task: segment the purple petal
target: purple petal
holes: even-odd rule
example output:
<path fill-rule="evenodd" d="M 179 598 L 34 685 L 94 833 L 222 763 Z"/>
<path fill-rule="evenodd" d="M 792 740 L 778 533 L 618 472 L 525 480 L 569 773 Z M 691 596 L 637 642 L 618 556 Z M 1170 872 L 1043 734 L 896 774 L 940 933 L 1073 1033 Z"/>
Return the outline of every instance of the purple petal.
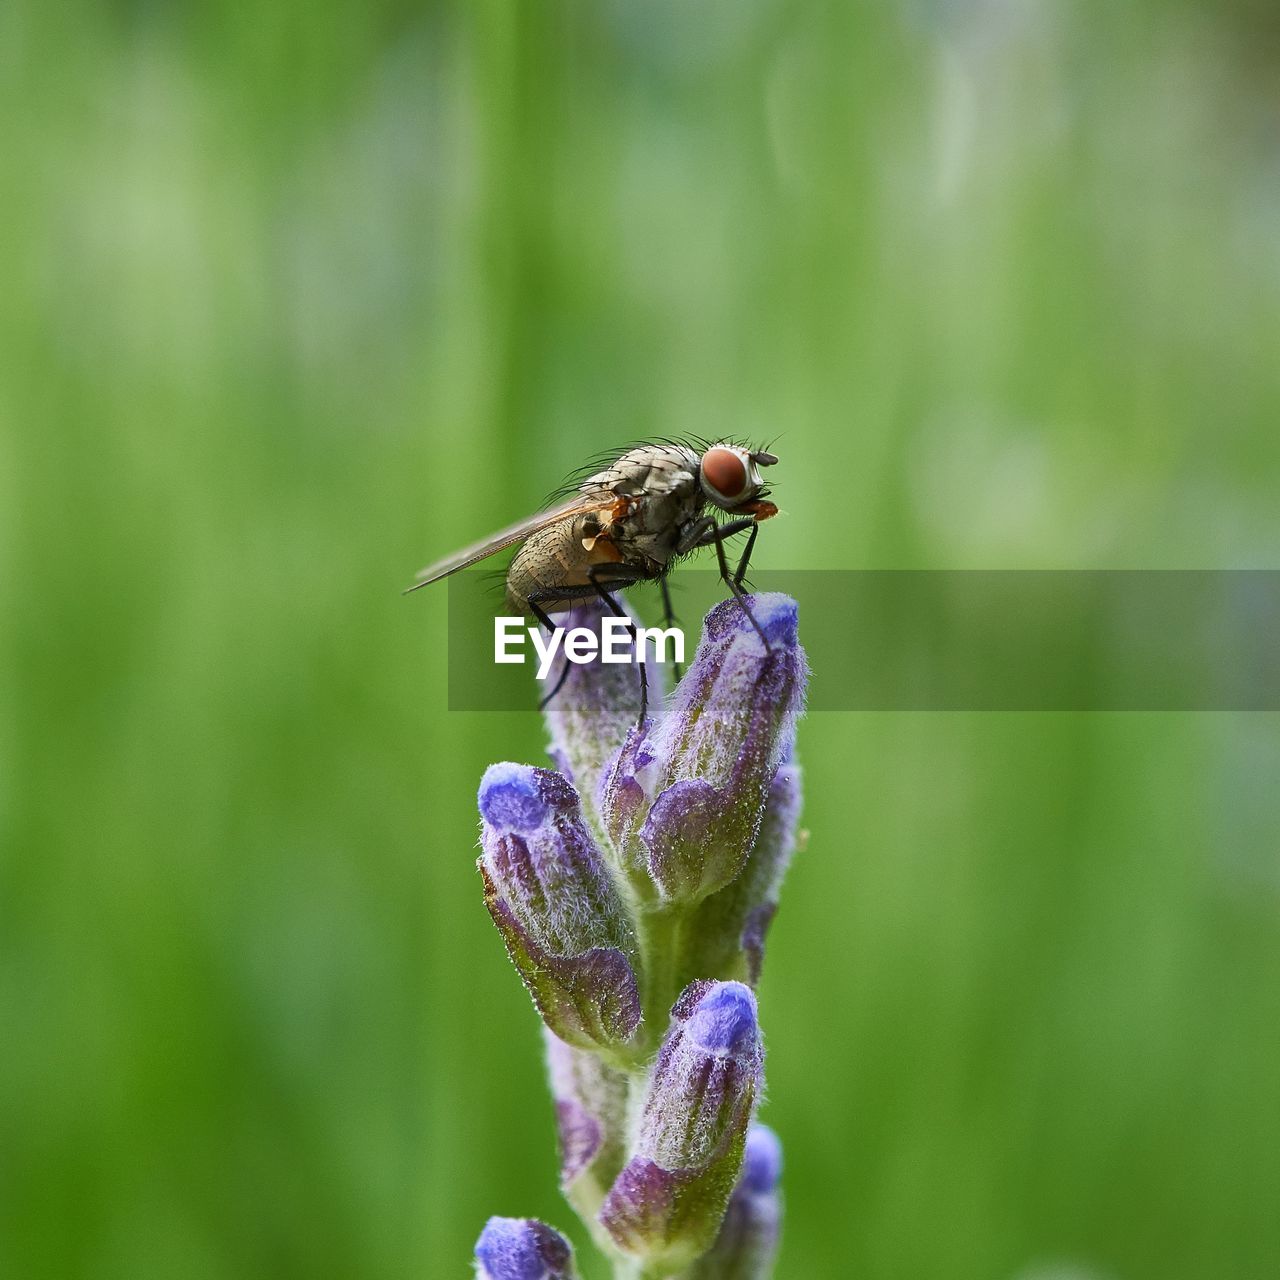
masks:
<path fill-rule="evenodd" d="M 569 1280 L 572 1274 L 572 1250 L 566 1240 L 555 1230 L 535 1219 L 492 1217 L 485 1226 L 475 1248 L 475 1256 L 480 1269 L 480 1280 Z"/>
<path fill-rule="evenodd" d="M 754 1051 L 757 1040 L 757 1021 L 755 997 L 749 988 L 739 982 L 726 982 L 713 987 L 699 1002 L 693 1011 L 685 1028 L 687 1036 L 700 1048 L 709 1052 L 742 1054 Z"/>
<path fill-rule="evenodd" d="M 556 1124 L 561 1156 L 561 1182 L 570 1182 L 587 1166 L 600 1148 L 602 1140 L 602 1132 L 599 1123 L 577 1101 L 568 1100 L 555 1103 Z"/>
<path fill-rule="evenodd" d="M 740 946 L 746 957 L 749 981 L 754 985 L 758 983 L 762 970 L 767 932 L 776 913 L 777 907 L 775 903 L 768 902 L 752 908 L 747 914 L 740 937 Z"/>
<path fill-rule="evenodd" d="M 564 788 L 568 785 L 553 772 L 505 762 L 491 765 L 483 776 L 478 795 L 479 808 L 484 821 L 498 833 L 532 833 L 548 818 L 549 803 L 564 805 L 570 802 Z"/>
<path fill-rule="evenodd" d="M 643 746 L 651 761 L 642 769 L 626 759 L 627 746 L 613 769 L 602 804 L 610 837 L 624 849 L 623 864 L 645 863 L 663 900 L 694 903 L 733 882 L 740 874 L 755 841 L 771 783 L 792 746 L 795 720 L 802 705 L 807 672 L 803 650 L 798 646 L 796 602 L 780 594 L 749 597 L 750 608 L 771 641 L 768 653 L 737 601 L 721 603 L 707 616 L 702 643 L 666 717 Z M 639 828 L 638 801 L 632 780 L 653 804 Z"/>
<path fill-rule="evenodd" d="M 748 1133 L 744 1155 L 743 1169 L 739 1184 L 746 1190 L 754 1194 L 763 1194 L 772 1192 L 780 1181 L 782 1169 L 782 1148 L 780 1140 L 772 1129 L 762 1124 L 753 1124 Z"/>
<path fill-rule="evenodd" d="M 551 738 L 551 753 L 580 789 L 593 823 L 597 789 L 606 762 L 613 756 L 637 717 L 640 700 L 639 669 L 632 663 L 568 663 L 562 646 L 555 658 L 543 687 L 552 689 L 567 663 L 569 671 L 561 688 L 543 712 Z M 584 627 L 599 636 L 602 618 L 608 614 L 601 601 L 588 600 L 555 620 L 567 628 Z M 647 666 L 650 682 L 649 707 L 660 707 L 663 696 L 663 667 L 652 663 Z"/>

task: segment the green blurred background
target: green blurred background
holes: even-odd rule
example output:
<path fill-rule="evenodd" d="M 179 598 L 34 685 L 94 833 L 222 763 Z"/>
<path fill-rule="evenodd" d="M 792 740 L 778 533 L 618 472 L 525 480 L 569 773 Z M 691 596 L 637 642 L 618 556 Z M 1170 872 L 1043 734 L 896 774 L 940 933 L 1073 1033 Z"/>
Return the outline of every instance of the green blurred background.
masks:
<path fill-rule="evenodd" d="M 308 4 L 11 3 L 0 9 L 0 587 L 0 1271 L 7 1279 L 460 1277 L 487 1214 L 537 1214 L 583 1235 L 560 1200 L 535 1019 L 483 909 L 473 866 L 477 777 L 493 758 L 542 759 L 536 716 L 445 711 L 444 597 L 397 595 L 421 563 L 528 510 L 586 455 L 647 433 L 774 439 L 780 517 L 759 540 L 759 567 L 1274 567 L 1280 552 L 1280 18 L 1267 0 L 1215 4 L 908 0 L 883 5 L 762 0 Z M 760 998 L 770 1049 L 767 1117 L 786 1141 L 788 1220 L 780 1277 L 1011 1280 L 1067 1268 L 1098 1280 L 1260 1280 L 1280 1273 L 1280 725 L 1273 715 L 822 714 L 802 725 L 810 845 L 795 866 L 773 934 Z"/>

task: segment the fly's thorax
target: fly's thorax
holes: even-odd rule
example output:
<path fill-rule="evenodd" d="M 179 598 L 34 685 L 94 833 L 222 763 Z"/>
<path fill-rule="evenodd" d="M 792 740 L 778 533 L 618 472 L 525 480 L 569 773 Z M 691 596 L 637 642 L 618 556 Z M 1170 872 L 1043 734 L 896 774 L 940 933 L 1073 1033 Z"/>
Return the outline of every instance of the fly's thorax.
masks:
<path fill-rule="evenodd" d="M 627 563 L 644 566 L 649 575 L 657 576 L 672 562 L 685 525 L 703 511 L 706 500 L 698 479 L 699 455 L 690 447 L 679 445 L 641 446 L 624 454 L 608 469 L 590 478 L 582 487 L 584 492 L 598 491 L 602 486 L 629 502 L 626 509 L 607 532 Z"/>
<path fill-rule="evenodd" d="M 613 533 L 614 540 L 628 562 L 645 563 L 655 576 L 668 566 L 675 557 L 680 540 L 688 523 L 699 515 L 705 507 L 705 498 L 696 483 L 636 499 L 626 517 L 618 522 Z"/>
<path fill-rule="evenodd" d="M 659 497 L 671 493 L 682 493 L 698 489 L 699 454 L 687 446 L 673 445 L 643 445 L 624 453 L 610 466 L 586 479 L 580 486 L 580 491 L 589 494 L 605 490 L 627 497 Z"/>

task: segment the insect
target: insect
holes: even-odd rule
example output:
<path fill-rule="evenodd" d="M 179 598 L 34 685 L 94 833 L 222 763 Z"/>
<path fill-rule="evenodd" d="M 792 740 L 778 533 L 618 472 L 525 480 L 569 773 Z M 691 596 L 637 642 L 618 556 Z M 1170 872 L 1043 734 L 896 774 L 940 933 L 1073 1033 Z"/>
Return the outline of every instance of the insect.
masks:
<path fill-rule="evenodd" d="M 667 625 L 673 618 L 666 576 L 677 560 L 701 547 L 715 546 L 720 574 L 768 648 L 768 642 L 750 610 L 742 587 L 760 523 L 778 513 L 759 471 L 778 462 L 774 454 L 728 442 L 702 446 L 671 442 L 633 447 L 581 482 L 565 500 L 423 569 L 410 592 L 469 567 L 514 544 L 520 544 L 506 573 L 506 597 L 511 610 L 532 614 L 542 626 L 552 629 L 550 614 L 566 610 L 582 600 L 598 596 L 616 617 L 629 617 L 611 593 L 636 582 L 657 581 L 661 587 Z M 732 572 L 724 548 L 725 539 L 744 532 L 749 536 Z M 648 683 L 641 662 L 641 716 L 643 720 Z M 567 664 L 556 686 L 542 700 L 543 707 L 554 697 L 568 671 Z"/>

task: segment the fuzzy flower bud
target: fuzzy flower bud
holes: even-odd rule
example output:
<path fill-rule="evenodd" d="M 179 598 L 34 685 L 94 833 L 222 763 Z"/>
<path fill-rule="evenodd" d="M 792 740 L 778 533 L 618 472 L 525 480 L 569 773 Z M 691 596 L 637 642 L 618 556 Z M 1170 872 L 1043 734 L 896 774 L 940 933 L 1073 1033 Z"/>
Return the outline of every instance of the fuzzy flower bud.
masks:
<path fill-rule="evenodd" d="M 781 1223 L 781 1204 L 778 1187 L 782 1166 L 781 1145 L 773 1130 L 755 1123 L 748 1131 L 741 1174 L 735 1187 L 714 1245 L 690 1270 L 687 1280 L 768 1280 L 772 1273 Z"/>
<path fill-rule="evenodd" d="M 602 779 L 599 801 L 604 827 L 621 853 L 622 866 L 642 897 L 668 904 L 695 903 L 733 881 L 742 869 L 755 839 L 770 784 L 790 747 L 803 697 L 807 671 L 804 653 L 797 641 L 797 606 L 791 598 L 775 593 L 748 597 L 752 614 L 769 641 L 768 651 L 737 600 L 724 601 L 708 613 L 697 654 L 662 723 L 648 734 L 630 733 Z"/>
<path fill-rule="evenodd" d="M 486 904 L 545 1023 L 562 1040 L 585 1047 L 617 1047 L 627 1042 L 640 1022 L 641 1010 L 633 963 L 636 947 L 631 919 L 584 823 L 575 789 L 554 771 L 507 763 L 489 767 L 479 790 L 483 853 L 478 863 L 484 880 Z"/>
<path fill-rule="evenodd" d="M 758 983 L 763 962 L 765 937 L 777 908 L 780 888 L 796 845 L 801 796 L 801 773 L 799 767 L 787 761 L 779 766 L 770 787 L 760 827 L 746 866 L 736 880 L 699 903 L 689 935 L 691 951 L 690 964 L 694 972 L 739 978 L 754 986 Z"/>
<path fill-rule="evenodd" d="M 615 1181 L 600 1212 L 600 1220 L 618 1247 L 637 1257 L 674 1268 L 687 1264 L 706 1250 L 715 1237 L 740 1170 L 745 1135 L 763 1078 L 763 1053 L 753 993 L 742 983 L 697 981 L 685 989 L 672 1011 L 672 1023 L 653 1068 L 641 1112 L 633 1155 Z"/>
<path fill-rule="evenodd" d="M 583 1218 L 593 1219 L 608 1189 L 626 1160 L 625 1141 L 629 1077 L 602 1061 L 597 1054 L 568 1045 L 547 1030 L 546 1037 L 548 1073 L 554 1102 L 561 1161 L 561 1187 Z"/>
<path fill-rule="evenodd" d="M 476 1244 L 475 1255 L 477 1280 L 572 1280 L 576 1276 L 571 1246 L 558 1232 L 536 1219 L 505 1218 L 496 1216 L 489 1219 Z"/>
<path fill-rule="evenodd" d="M 543 712 L 551 738 L 549 752 L 559 768 L 579 789 L 590 825 L 596 825 L 595 796 L 605 763 L 615 754 L 638 715 L 641 695 L 639 670 L 633 662 L 605 663 L 598 657 L 588 663 L 569 663 L 562 645 L 557 652 L 543 687 L 549 692 L 564 675 L 564 682 Z M 601 638 L 603 618 L 612 616 L 601 601 L 589 599 L 555 620 L 567 629 L 584 628 Z M 661 664 L 648 663 L 649 708 L 660 708 L 664 690 L 664 669 Z M 631 614 L 626 602 L 618 595 L 618 602 Z"/>

